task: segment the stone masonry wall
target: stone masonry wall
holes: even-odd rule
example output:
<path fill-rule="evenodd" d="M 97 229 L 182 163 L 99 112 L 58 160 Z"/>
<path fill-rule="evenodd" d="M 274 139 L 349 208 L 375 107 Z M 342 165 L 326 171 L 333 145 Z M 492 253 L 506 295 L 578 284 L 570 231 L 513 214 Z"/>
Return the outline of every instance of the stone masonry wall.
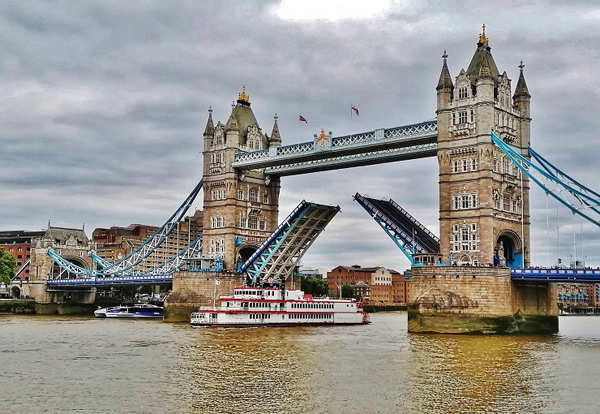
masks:
<path fill-rule="evenodd" d="M 174 273 L 172 291 L 165 302 L 165 320 L 172 322 L 189 322 L 190 313 L 194 311 L 201 306 L 213 306 L 213 298 L 217 299 L 221 295 L 227 295 L 232 294 L 234 288 L 244 285 L 244 280 L 241 274 L 225 272 L 190 272 L 185 271 Z M 216 280 L 220 282 L 216 286 Z"/>
<path fill-rule="evenodd" d="M 512 292 L 510 270 L 506 268 L 462 267 L 421 267 L 412 269 L 408 292 L 408 302 L 417 306 L 421 313 L 451 313 L 480 316 L 503 316 L 512 315 L 513 305 L 511 300 Z"/>
<path fill-rule="evenodd" d="M 510 269 L 493 267 L 425 267 L 412 269 L 409 286 L 408 313 L 408 332 L 463 333 L 553 333 L 558 331 L 556 288 L 553 284 L 512 282 L 510 275 Z"/>

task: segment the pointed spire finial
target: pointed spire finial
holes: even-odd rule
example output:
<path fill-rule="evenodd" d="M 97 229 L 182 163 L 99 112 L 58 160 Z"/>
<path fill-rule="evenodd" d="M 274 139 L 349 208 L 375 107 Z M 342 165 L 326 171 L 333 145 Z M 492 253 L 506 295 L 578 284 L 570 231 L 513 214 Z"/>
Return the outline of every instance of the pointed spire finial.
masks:
<path fill-rule="evenodd" d="M 214 126 L 212 118 L 212 114 L 213 110 L 212 111 L 212 106 L 209 106 L 208 111 L 209 115 L 205 129 L 204 135 L 207 136 L 209 136 L 213 134 L 214 132 Z"/>
<path fill-rule="evenodd" d="M 452 89 L 453 85 L 451 77 L 448 68 L 447 64 L 447 60 L 448 56 L 446 50 L 444 50 L 442 55 L 443 61 L 442 69 L 436 90 L 441 91 L 439 90 L 446 89 Z"/>
<path fill-rule="evenodd" d="M 246 89 L 245 85 L 243 85 L 242 90 L 238 96 L 238 103 L 249 105 L 250 103 L 249 97 L 246 93 Z"/>
<path fill-rule="evenodd" d="M 479 43 L 483 44 L 484 45 L 489 46 L 488 39 L 486 35 L 486 27 L 484 23 L 482 26 L 482 33 L 480 34 Z"/>
<path fill-rule="evenodd" d="M 522 60 L 518 66 L 520 70 L 519 78 L 516 87 L 514 97 L 523 97 L 530 98 L 530 94 L 524 77 L 523 69 L 525 66 Z"/>
<path fill-rule="evenodd" d="M 276 112 L 274 115 L 274 123 L 271 135 L 271 137 L 269 140 L 269 146 L 280 146 L 281 144 L 281 138 L 278 126 L 278 116 Z"/>

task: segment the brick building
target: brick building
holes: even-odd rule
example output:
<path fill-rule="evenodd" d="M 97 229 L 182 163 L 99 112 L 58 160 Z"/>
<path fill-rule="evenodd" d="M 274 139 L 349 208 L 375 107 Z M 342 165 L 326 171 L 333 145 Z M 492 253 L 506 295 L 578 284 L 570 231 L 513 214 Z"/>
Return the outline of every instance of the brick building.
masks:
<path fill-rule="evenodd" d="M 31 251 L 32 239 L 42 237 L 46 231 L 31 231 L 17 230 L 15 231 L 0 231 L 0 248 L 1 248 L 7 251 L 14 257 L 17 264 L 17 271 L 30 259 Z M 21 272 L 20 277 L 23 279 L 28 278 L 30 271 L 29 265 Z"/>
<path fill-rule="evenodd" d="M 333 297 L 340 295 L 340 287 L 346 284 L 354 286 L 356 296 L 361 298 L 368 299 L 369 303 L 374 304 L 402 304 L 406 303 L 407 288 L 405 277 L 397 271 L 380 267 L 361 267 L 357 265 L 351 266 L 338 266 L 327 273 L 327 279 L 329 290 L 329 295 Z"/>
<path fill-rule="evenodd" d="M 599 284 L 575 283 L 562 283 L 557 285 L 557 301 L 560 307 L 564 309 L 569 308 L 574 308 L 593 307 L 597 306 L 600 293 L 598 288 Z"/>

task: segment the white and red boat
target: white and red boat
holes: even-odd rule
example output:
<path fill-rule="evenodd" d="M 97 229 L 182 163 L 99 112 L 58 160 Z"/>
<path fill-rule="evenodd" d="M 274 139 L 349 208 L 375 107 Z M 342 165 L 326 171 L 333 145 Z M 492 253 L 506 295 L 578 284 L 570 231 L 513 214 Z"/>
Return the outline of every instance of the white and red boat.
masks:
<path fill-rule="evenodd" d="M 300 290 L 289 290 L 283 291 L 276 288 L 261 288 L 242 287 L 235 288 L 232 296 L 221 296 L 218 300 L 220 306 L 210 307 L 201 307 L 198 311 L 191 314 L 191 325 L 195 327 L 213 326 L 218 327 L 275 326 L 322 325 L 340 325 L 365 324 L 370 322 L 368 314 L 362 310 L 360 303 L 353 299 L 314 298 Z"/>

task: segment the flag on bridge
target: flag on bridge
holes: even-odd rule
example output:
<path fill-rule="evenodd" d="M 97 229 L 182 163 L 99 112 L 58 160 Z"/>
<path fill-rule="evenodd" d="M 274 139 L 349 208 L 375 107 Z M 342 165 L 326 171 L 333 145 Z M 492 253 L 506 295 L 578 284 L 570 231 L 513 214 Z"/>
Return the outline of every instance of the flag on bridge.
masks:
<path fill-rule="evenodd" d="M 307 119 L 300 114 L 299 117 L 299 121 L 301 122 L 305 122 L 303 123 L 307 124 Z"/>
<path fill-rule="evenodd" d="M 353 112 L 354 113 L 357 115 L 355 116 L 359 116 L 359 110 L 357 106 L 353 105 L 351 105 L 351 116 Z"/>

